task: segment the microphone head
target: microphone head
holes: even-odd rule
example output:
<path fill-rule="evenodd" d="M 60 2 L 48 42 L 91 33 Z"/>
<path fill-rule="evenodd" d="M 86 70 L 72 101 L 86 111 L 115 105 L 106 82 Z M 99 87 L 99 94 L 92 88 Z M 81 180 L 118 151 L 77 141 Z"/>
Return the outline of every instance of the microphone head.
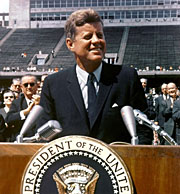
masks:
<path fill-rule="evenodd" d="M 131 106 L 124 106 L 121 110 L 121 115 L 125 125 L 131 136 L 131 137 L 135 137 L 137 136 L 136 129 L 136 124 L 134 115 L 133 110 Z"/>
<path fill-rule="evenodd" d="M 149 120 L 146 114 L 145 114 L 139 110 L 138 109 L 134 109 L 134 115 L 139 124 L 143 125 L 144 124 L 150 126 L 153 124 L 152 121 Z"/>
<path fill-rule="evenodd" d="M 20 132 L 20 136 L 24 136 L 24 135 L 28 130 L 32 128 L 43 112 L 43 107 L 39 105 L 35 105 L 30 112 L 23 125 Z"/>
<path fill-rule="evenodd" d="M 55 120 L 51 120 L 49 121 L 40 127 L 37 131 L 37 133 L 40 139 L 42 139 L 48 141 L 52 140 L 54 137 L 62 131 L 62 128 L 59 122 Z"/>

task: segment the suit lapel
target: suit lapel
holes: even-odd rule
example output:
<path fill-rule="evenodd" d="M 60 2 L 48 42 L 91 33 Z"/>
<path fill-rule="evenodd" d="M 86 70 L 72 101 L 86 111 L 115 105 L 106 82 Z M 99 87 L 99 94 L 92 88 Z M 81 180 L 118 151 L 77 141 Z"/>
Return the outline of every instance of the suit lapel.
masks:
<path fill-rule="evenodd" d="M 83 99 L 82 94 L 78 81 L 76 74 L 75 67 L 71 69 L 68 70 L 70 70 L 69 74 L 67 78 L 68 89 L 70 94 L 71 95 L 73 100 L 74 100 L 75 104 L 77 107 L 81 115 L 86 121 L 88 123 L 87 111 L 86 111 Z"/>
<path fill-rule="evenodd" d="M 24 94 L 22 94 L 22 96 L 20 98 L 20 108 L 19 106 L 20 110 L 26 109 L 28 107 Z"/>
<path fill-rule="evenodd" d="M 91 129 L 94 124 L 103 107 L 103 106 L 106 101 L 108 95 L 112 86 L 113 85 L 109 85 L 107 86 L 102 83 L 99 83 L 99 90 L 97 98 L 97 101 L 95 107 L 95 112 L 93 120 L 92 118 L 92 123 L 90 125 Z"/>
<path fill-rule="evenodd" d="M 102 70 L 101 75 L 100 81 L 99 84 L 99 90 L 97 98 L 97 102 L 96 102 L 94 118 L 93 118 L 91 123 L 90 125 L 91 129 L 97 119 L 107 99 L 108 95 L 110 92 L 115 79 L 115 76 L 112 70 L 113 69 L 108 67 L 112 66 L 103 62 Z"/>

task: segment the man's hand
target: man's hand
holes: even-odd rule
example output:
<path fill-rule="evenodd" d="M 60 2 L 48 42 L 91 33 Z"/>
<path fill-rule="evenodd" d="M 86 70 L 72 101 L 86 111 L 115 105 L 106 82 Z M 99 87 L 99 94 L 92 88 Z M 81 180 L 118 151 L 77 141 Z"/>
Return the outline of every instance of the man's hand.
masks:
<path fill-rule="evenodd" d="M 40 103 L 40 95 L 37 94 L 32 96 L 32 100 L 36 106 L 37 105 Z"/>
<path fill-rule="evenodd" d="M 24 116 L 27 116 L 35 104 L 35 102 L 32 102 L 27 108 L 23 110 L 23 112 Z"/>

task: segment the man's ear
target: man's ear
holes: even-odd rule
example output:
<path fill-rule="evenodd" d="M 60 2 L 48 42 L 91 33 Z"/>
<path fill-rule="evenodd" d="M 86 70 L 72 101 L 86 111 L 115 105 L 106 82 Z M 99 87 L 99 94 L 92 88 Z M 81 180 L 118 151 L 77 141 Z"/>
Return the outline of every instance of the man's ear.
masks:
<path fill-rule="evenodd" d="M 68 38 L 66 38 L 66 44 L 69 50 L 73 52 L 74 50 L 74 43 L 72 39 Z"/>

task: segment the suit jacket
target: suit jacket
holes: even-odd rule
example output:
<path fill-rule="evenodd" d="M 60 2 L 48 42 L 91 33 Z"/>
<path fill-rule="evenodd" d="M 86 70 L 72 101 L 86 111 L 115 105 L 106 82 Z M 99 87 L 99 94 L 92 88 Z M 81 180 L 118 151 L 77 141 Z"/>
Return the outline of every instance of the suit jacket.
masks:
<path fill-rule="evenodd" d="M 174 133 L 175 139 L 179 146 L 180 144 L 180 98 L 178 99 L 174 102 L 174 103 L 172 115 L 173 120 L 174 120 L 176 125 L 175 128 L 175 132 L 177 133 Z"/>
<path fill-rule="evenodd" d="M 40 126 L 49 120 L 58 120 L 63 128 L 63 132 L 58 136 L 73 135 L 81 135 L 90 136 L 101 140 L 107 143 L 113 142 L 115 141 L 130 142 L 131 138 L 122 121 L 120 114 L 120 110 L 124 105 L 129 105 L 137 109 L 143 110 L 147 108 L 144 92 L 136 71 L 132 68 L 128 68 L 123 66 L 113 65 L 107 64 L 103 62 L 102 70 L 99 85 L 99 91 L 97 97 L 97 102 L 95 105 L 95 114 L 92 123 L 89 123 L 87 112 L 84 103 L 81 90 L 78 81 L 75 69 L 75 66 L 64 71 L 58 72 L 47 77 L 44 83 L 42 91 L 40 104 L 44 107 L 45 112 L 39 124 Z M 140 143 L 145 144 L 151 143 L 151 132 L 146 128 L 141 127 L 138 132 Z M 119 105 L 114 108 L 113 104 Z"/>
<path fill-rule="evenodd" d="M 2 108 L 0 108 L 0 113 L 3 117 L 5 119 L 7 115 L 7 113 L 5 111 L 4 107 Z"/>
<path fill-rule="evenodd" d="M 4 142 L 5 140 L 5 132 L 6 128 L 4 119 L 1 113 L 0 116 L 0 142 Z"/>
<path fill-rule="evenodd" d="M 159 96 L 159 97 L 155 99 L 155 110 L 156 114 L 155 121 L 157 121 L 159 126 L 164 129 L 164 127 L 165 117 L 164 117 L 162 112 L 163 110 L 162 102 L 164 101 L 163 95 Z"/>
<path fill-rule="evenodd" d="M 163 110 L 162 113 L 165 118 L 164 125 L 164 130 L 171 136 L 172 136 L 174 129 L 175 126 L 174 121 L 172 117 L 172 106 L 171 108 L 172 103 L 170 98 L 164 101 L 162 101 Z"/>
<path fill-rule="evenodd" d="M 22 93 L 18 98 L 19 99 L 16 99 L 12 102 L 11 107 L 9 111 L 5 120 L 8 125 L 9 129 L 8 136 L 9 134 L 10 140 L 10 141 L 14 141 L 16 140 L 16 136 L 19 135 L 21 129 L 25 121 L 25 119 L 23 120 L 21 120 L 20 113 L 20 111 L 26 109 L 28 105 L 27 104 L 25 97 Z M 35 134 L 35 130 L 33 126 L 32 126 L 31 130 L 30 130 L 23 136 L 27 136 L 29 137 L 34 135 Z M 27 119 L 27 116 L 26 117 Z"/>

